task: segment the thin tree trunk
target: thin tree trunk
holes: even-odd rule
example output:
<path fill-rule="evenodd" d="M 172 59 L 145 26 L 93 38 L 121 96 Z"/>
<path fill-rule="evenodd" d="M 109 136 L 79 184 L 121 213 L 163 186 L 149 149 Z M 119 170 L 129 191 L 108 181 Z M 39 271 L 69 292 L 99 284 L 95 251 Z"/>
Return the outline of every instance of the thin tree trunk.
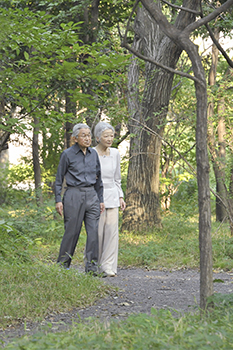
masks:
<path fill-rule="evenodd" d="M 224 105 L 224 101 L 220 100 L 218 103 L 218 115 L 219 119 L 218 126 L 218 159 L 219 159 L 218 163 L 221 170 L 221 177 L 222 175 L 220 182 L 218 176 L 216 176 L 216 178 L 217 188 L 216 186 L 217 193 L 223 200 L 226 204 L 227 202 L 227 194 L 225 182 L 225 177 L 226 155 L 226 147 L 225 138 L 226 134 L 225 125 L 225 121 L 223 116 L 225 107 Z M 222 202 L 217 197 L 216 200 L 216 221 L 218 221 L 222 222 L 225 218 L 227 216 L 227 212 L 225 207 Z"/>
<path fill-rule="evenodd" d="M 34 122 L 33 139 L 32 146 L 33 162 L 34 176 L 35 188 L 37 203 L 39 207 L 43 202 L 42 192 L 41 183 L 41 170 L 39 158 L 39 125 L 38 127 L 39 122 L 38 118 L 34 117 Z"/>
<path fill-rule="evenodd" d="M 65 147 L 63 148 L 69 148 L 71 145 L 71 139 L 72 131 L 74 124 L 69 122 L 66 122 L 65 127 Z M 73 102 L 70 95 L 66 95 L 66 113 L 72 114 L 75 119 L 76 116 L 76 102 Z"/>
<path fill-rule="evenodd" d="M 207 298 L 213 294 L 213 283 L 212 260 L 211 219 L 210 194 L 209 179 L 209 162 L 207 148 L 207 89 L 205 77 L 205 72 L 198 51 L 198 47 L 191 42 L 188 38 L 183 38 L 182 43 L 192 62 L 193 69 L 195 77 L 201 82 L 195 82 L 195 87 L 197 104 L 196 123 L 196 152 L 197 170 L 198 192 L 199 218 L 199 238 L 200 260 L 200 305 L 201 309 L 205 309 L 207 305 Z"/>
<path fill-rule="evenodd" d="M 227 202 L 226 192 L 225 185 L 225 173 L 224 169 L 225 157 L 225 147 L 224 140 L 225 130 L 223 118 L 219 117 L 218 128 L 218 145 L 215 139 L 215 127 L 213 126 L 214 114 L 215 114 L 214 107 L 215 102 L 213 97 L 211 97 L 208 107 L 207 114 L 208 112 L 208 134 L 209 142 L 208 140 L 209 147 L 211 154 L 211 158 L 213 165 L 216 183 L 216 191 L 218 195 L 216 198 L 216 221 L 223 221 L 227 214 L 225 208 L 223 204 Z M 216 82 L 216 78 L 218 61 L 218 51 L 217 47 L 213 43 L 212 48 L 212 60 L 211 67 L 209 73 L 209 86 L 211 87 L 215 86 Z M 214 32 L 216 40 L 219 41 L 219 29 L 215 27 Z M 222 113 L 220 106 L 219 106 L 217 111 Z M 223 203 L 219 198 L 222 198 Z"/>

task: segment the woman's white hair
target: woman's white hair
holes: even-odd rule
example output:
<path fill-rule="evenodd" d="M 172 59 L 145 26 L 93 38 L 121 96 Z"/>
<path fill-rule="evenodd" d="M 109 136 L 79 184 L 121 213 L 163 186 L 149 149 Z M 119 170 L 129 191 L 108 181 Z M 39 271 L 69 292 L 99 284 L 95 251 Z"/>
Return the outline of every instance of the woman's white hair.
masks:
<path fill-rule="evenodd" d="M 72 136 L 76 138 L 77 138 L 80 131 L 80 129 L 88 129 L 90 130 L 89 126 L 85 124 L 79 123 L 75 125 L 74 124 Z"/>
<path fill-rule="evenodd" d="M 106 122 L 101 122 L 101 121 L 95 126 L 94 135 L 97 141 L 101 138 L 101 136 L 104 131 L 109 129 L 113 131 L 114 133 L 115 131 L 114 127 L 110 124 Z"/>

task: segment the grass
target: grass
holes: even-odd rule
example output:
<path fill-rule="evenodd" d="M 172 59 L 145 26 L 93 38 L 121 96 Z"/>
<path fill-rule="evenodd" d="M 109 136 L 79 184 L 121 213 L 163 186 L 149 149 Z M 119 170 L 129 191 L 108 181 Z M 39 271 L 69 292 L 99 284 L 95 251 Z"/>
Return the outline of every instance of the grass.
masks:
<path fill-rule="evenodd" d="M 101 297 L 105 296 L 109 288 L 102 283 L 100 279 L 79 272 L 75 269 L 67 270 L 60 268 L 56 265 L 47 266 L 43 264 L 35 265 L 24 264 L 22 265 L 2 266 L 0 269 L 1 278 L 0 295 L 1 304 L 0 315 L 0 321 L 1 327 L 5 327 L 10 324 L 23 323 L 26 321 L 36 321 L 41 320 L 47 315 L 54 312 L 61 312 L 69 310 L 75 307 L 83 307 L 92 304 Z"/>
<path fill-rule="evenodd" d="M 20 202 L 10 207 L 0 208 L 0 274 L 1 278 L 0 289 L 0 328 L 4 328 L 10 325 L 21 324 L 31 320 L 42 320 L 46 315 L 56 312 L 64 312 L 80 306 L 84 307 L 91 304 L 97 299 L 108 293 L 110 287 L 104 285 L 101 279 L 88 276 L 75 269 L 65 270 L 61 269 L 55 264 L 62 236 L 64 231 L 62 219 L 55 214 L 53 200 L 49 201 L 39 208 L 34 205 L 31 199 L 22 204 Z M 114 322 L 103 324 L 93 320 L 87 324 L 77 324 L 68 332 L 44 335 L 39 333 L 29 338 L 25 337 L 8 345 L 6 349 L 107 349 L 233 349 L 232 338 L 233 324 L 231 295 L 225 296 L 218 295 L 219 299 L 215 301 L 216 307 L 211 314 L 200 319 L 199 314 L 173 317 L 169 311 L 161 310 L 153 310 L 151 316 L 140 314 L 118 323 Z M 152 269 L 166 269 L 199 268 L 199 262 L 198 221 L 197 216 L 187 217 L 182 216 L 177 213 L 170 213 L 163 217 L 163 228 L 142 234 L 133 234 L 129 232 L 120 232 L 119 247 L 119 266 L 125 267 L 129 266 L 146 267 Z M 212 227 L 213 262 L 214 270 L 233 270 L 233 242 L 228 225 L 224 223 L 220 226 L 213 222 Z M 86 238 L 85 231 L 82 230 L 77 248 L 71 265 L 83 264 L 83 254 Z"/>
<path fill-rule="evenodd" d="M 163 228 L 152 233 L 139 234 L 125 233 L 120 233 L 119 256 L 119 265 L 126 266 L 136 266 L 141 267 L 146 266 L 152 269 L 156 269 L 165 268 L 169 269 L 176 268 L 199 268 L 199 249 L 198 226 L 198 221 L 197 217 L 186 219 L 174 214 L 168 216 L 163 218 Z M 219 228 L 217 224 L 213 221 L 212 226 L 213 238 L 212 236 L 213 254 L 213 268 L 218 269 L 229 270 L 233 269 L 233 237 L 231 237 L 229 228 L 227 224 L 223 225 Z"/>
<path fill-rule="evenodd" d="M 41 212 L 30 206 L 19 209 L 1 210 L 0 213 L 0 274 L 1 278 L 0 289 L 0 298 L 1 302 L 0 311 L 0 328 L 6 328 L 7 326 L 34 320 L 41 320 L 47 315 L 53 312 L 63 312 L 76 307 L 91 305 L 98 299 L 106 294 L 111 288 L 104 285 L 102 280 L 79 272 L 75 269 L 66 270 L 58 268 L 56 261 L 63 232 L 63 221 L 59 218 L 54 220 L 50 207 L 44 207 L 43 214 L 46 214 L 47 219 L 41 221 Z M 73 265 L 78 263 L 83 265 L 83 251 L 85 243 L 85 235 L 82 233 L 76 254 L 78 259 L 74 258 Z"/>
<path fill-rule="evenodd" d="M 158 310 L 152 309 L 151 316 L 144 314 L 130 316 L 127 320 L 116 323 L 112 322 L 103 324 L 94 319 L 87 323 L 74 325 L 70 331 L 56 334 L 50 333 L 46 334 L 40 333 L 30 337 L 25 337 L 6 346 L 7 350 L 25 349 L 30 350 L 55 350 L 53 349 L 66 350 L 80 349 L 84 350 L 111 349 L 132 350 L 159 349 L 163 350 L 204 349 L 216 350 L 233 348 L 233 340 L 232 336 L 233 328 L 233 309 L 231 308 L 226 311 L 217 309 L 210 314 L 206 314 L 202 319 L 199 315 L 188 314 L 174 318 L 169 310 Z"/>

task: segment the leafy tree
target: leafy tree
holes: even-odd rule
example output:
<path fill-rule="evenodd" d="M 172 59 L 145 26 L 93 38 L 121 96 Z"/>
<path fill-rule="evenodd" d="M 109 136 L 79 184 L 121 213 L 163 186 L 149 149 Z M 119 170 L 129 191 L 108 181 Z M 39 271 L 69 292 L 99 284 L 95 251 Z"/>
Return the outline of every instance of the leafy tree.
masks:
<path fill-rule="evenodd" d="M 209 166 L 206 137 L 207 139 L 207 91 L 205 73 L 196 45 L 190 39 L 190 34 L 202 25 L 206 26 L 212 39 L 215 40 L 212 32 L 208 25 L 209 22 L 217 17 L 221 12 L 226 11 L 233 5 L 233 1 L 229 0 L 205 17 L 202 12 L 199 1 L 193 1 L 190 3 L 183 1 L 183 7 L 178 6 L 177 4 L 165 2 L 175 9 L 181 9 L 180 13 L 190 13 L 201 16 L 202 18 L 181 28 L 168 21 L 167 17 L 163 14 L 159 5 L 159 1 L 155 2 L 151 0 L 140 0 L 145 8 L 164 34 L 176 45 L 186 51 L 192 63 L 194 76 L 188 76 L 195 82 L 196 102 L 196 151 L 198 190 L 199 218 L 199 235 L 200 257 L 200 268 L 201 272 L 200 281 L 200 307 L 205 309 L 208 296 L 212 295 L 213 290 L 212 273 L 212 254 L 211 231 L 210 195 L 209 180 Z M 146 174 L 151 171 L 151 167 L 148 162 L 144 162 L 140 156 L 139 165 L 144 173 L 142 177 L 135 177 L 135 183 L 141 190 L 141 197 L 148 192 L 148 184 L 150 184 L 149 192 L 158 193 L 154 177 L 154 171 L 150 183 L 149 180 L 145 182 Z M 162 56 L 163 59 L 155 60 L 152 54 L 150 56 L 146 50 L 143 55 L 134 48 L 130 47 L 127 43 L 126 36 L 123 45 L 136 55 L 148 62 L 153 63 L 157 66 L 171 73 L 175 73 L 172 62 L 167 63 L 167 56 Z M 145 219 L 144 212 L 147 208 L 144 206 L 138 206 L 144 203 L 133 199 L 130 205 L 134 210 L 136 218 L 131 213 L 131 221 L 137 221 L 138 217 L 141 217 L 142 223 Z M 153 145 L 145 138 L 146 132 L 144 131 L 145 159 L 150 160 L 150 154 L 154 152 L 155 139 L 153 141 Z M 152 97 L 159 96 L 160 92 L 170 88 L 171 82 L 167 80 L 161 91 L 161 84 L 157 89 L 157 95 L 153 94 Z M 151 93 L 147 99 L 143 110 L 143 114 L 149 117 L 145 110 L 151 110 Z M 219 48 L 230 65 L 233 66 L 233 63 L 221 47 Z M 143 196 L 148 198 L 146 204 L 149 209 L 151 200 L 156 200 L 151 196 Z M 165 107 L 165 115 L 167 104 L 160 106 L 160 116 Z M 160 145 L 156 144 L 156 152 L 160 153 Z M 154 219 L 159 219 L 159 215 L 155 216 L 149 216 Z M 128 192 L 135 197 L 135 191 Z M 157 121 L 158 126 L 162 124 Z M 144 31 L 148 35 L 149 31 Z M 149 89 L 145 89 L 147 94 Z M 191 9 L 190 5 L 195 6 Z M 139 110 L 135 107 L 134 111 Z M 160 62 L 165 62 L 165 65 Z M 186 75 L 180 72 L 181 75 Z M 152 122 L 150 117 L 149 122 Z"/>
<path fill-rule="evenodd" d="M 145 6 L 137 8 L 137 13 L 134 29 L 135 33 L 133 45 L 130 48 L 125 37 L 123 45 L 136 55 L 132 59 L 132 61 L 129 72 L 128 89 L 128 97 L 129 111 L 131 116 L 129 124 L 129 129 L 132 136 L 130 142 L 130 158 L 128 175 L 126 196 L 127 200 L 127 207 L 124 212 L 123 225 L 123 229 L 128 230 L 143 231 L 152 226 L 161 226 L 161 216 L 159 186 L 160 157 L 162 142 L 171 92 L 173 79 L 176 65 L 182 51 L 181 47 L 171 40 L 161 29 Z M 168 14 L 171 20 L 175 22 L 174 27 L 181 31 L 190 23 L 194 21 L 195 17 L 193 13 L 182 11 L 177 15 L 171 11 Z M 140 66 L 136 57 L 145 58 L 146 63 L 144 67 L 144 86 L 139 86 L 140 74 Z M 185 1 L 184 4 L 194 10 L 196 5 L 194 1 Z M 170 67 L 170 71 L 165 70 L 161 65 Z M 153 62 L 159 62 L 160 67 L 156 67 Z M 142 128 L 141 122 L 149 129 Z M 148 133 L 149 130 L 153 130 L 152 134 Z"/>
<path fill-rule="evenodd" d="M 37 158 L 37 169 L 39 169 L 38 159 L 41 155 L 46 157 L 44 165 L 49 167 L 48 160 L 53 159 L 46 156 L 55 150 L 56 155 L 61 151 L 60 146 L 61 139 L 60 132 L 63 127 L 83 119 L 83 113 L 86 109 L 91 110 L 97 109 L 113 91 L 114 83 L 119 84 L 121 79 L 120 69 L 126 58 L 120 53 L 109 49 L 109 40 L 99 43 L 85 44 L 81 39 L 83 31 L 82 23 L 71 21 L 67 22 L 67 18 L 64 11 L 57 9 L 55 14 L 56 4 L 30 2 L 29 7 L 25 7 L 26 2 L 16 2 L 15 5 L 6 9 L 2 8 L 0 13 L 2 30 L 0 55 L 2 63 L 1 78 L 3 82 L 1 89 L 1 112 L 2 118 L 0 127 L 1 133 L 1 149 L 5 145 L 10 135 L 14 133 L 25 135 L 28 130 L 34 130 L 34 140 L 41 131 L 44 136 L 43 145 L 47 146 L 47 135 L 52 134 L 49 138 L 53 145 L 49 151 L 44 148 L 41 153 L 37 147 L 34 163 Z M 47 5 L 50 11 L 39 11 L 37 7 Z M 70 15 L 74 13 L 74 9 L 70 8 L 67 10 Z M 40 187 L 40 176 L 36 184 Z M 66 17 L 66 23 L 61 22 Z M 60 20 L 59 26 L 56 17 Z M 76 113 L 77 105 L 79 111 Z M 59 132 L 55 129 L 59 127 Z"/>

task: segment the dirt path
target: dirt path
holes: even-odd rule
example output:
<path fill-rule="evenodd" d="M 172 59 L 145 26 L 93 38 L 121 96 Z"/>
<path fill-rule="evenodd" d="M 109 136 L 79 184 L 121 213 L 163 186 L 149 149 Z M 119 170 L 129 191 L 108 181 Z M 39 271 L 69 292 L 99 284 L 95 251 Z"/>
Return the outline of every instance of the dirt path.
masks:
<path fill-rule="evenodd" d="M 32 334 L 39 330 L 55 332 L 65 330 L 74 322 L 79 322 L 89 317 L 96 317 L 103 321 L 118 320 L 126 318 L 129 314 L 136 313 L 145 313 L 149 314 L 152 307 L 158 309 L 163 308 L 176 310 L 181 313 L 195 310 L 199 304 L 199 272 L 196 270 L 175 270 L 163 271 L 132 268 L 134 269 L 118 269 L 118 273 L 117 277 L 110 277 L 102 279 L 106 283 L 116 287 L 108 297 L 100 300 L 93 305 L 84 309 L 75 309 L 68 313 L 63 313 L 50 315 L 41 323 L 29 323 L 21 325 L 16 328 L 10 327 L 4 331 L 0 331 L 0 338 L 3 342 L 3 346 L 16 337 Z M 214 282 L 214 292 L 226 294 L 227 293 L 233 293 L 233 272 L 221 272 L 213 274 L 214 280 L 218 280 L 220 283 Z M 178 313 L 173 311 L 174 315 Z"/>

